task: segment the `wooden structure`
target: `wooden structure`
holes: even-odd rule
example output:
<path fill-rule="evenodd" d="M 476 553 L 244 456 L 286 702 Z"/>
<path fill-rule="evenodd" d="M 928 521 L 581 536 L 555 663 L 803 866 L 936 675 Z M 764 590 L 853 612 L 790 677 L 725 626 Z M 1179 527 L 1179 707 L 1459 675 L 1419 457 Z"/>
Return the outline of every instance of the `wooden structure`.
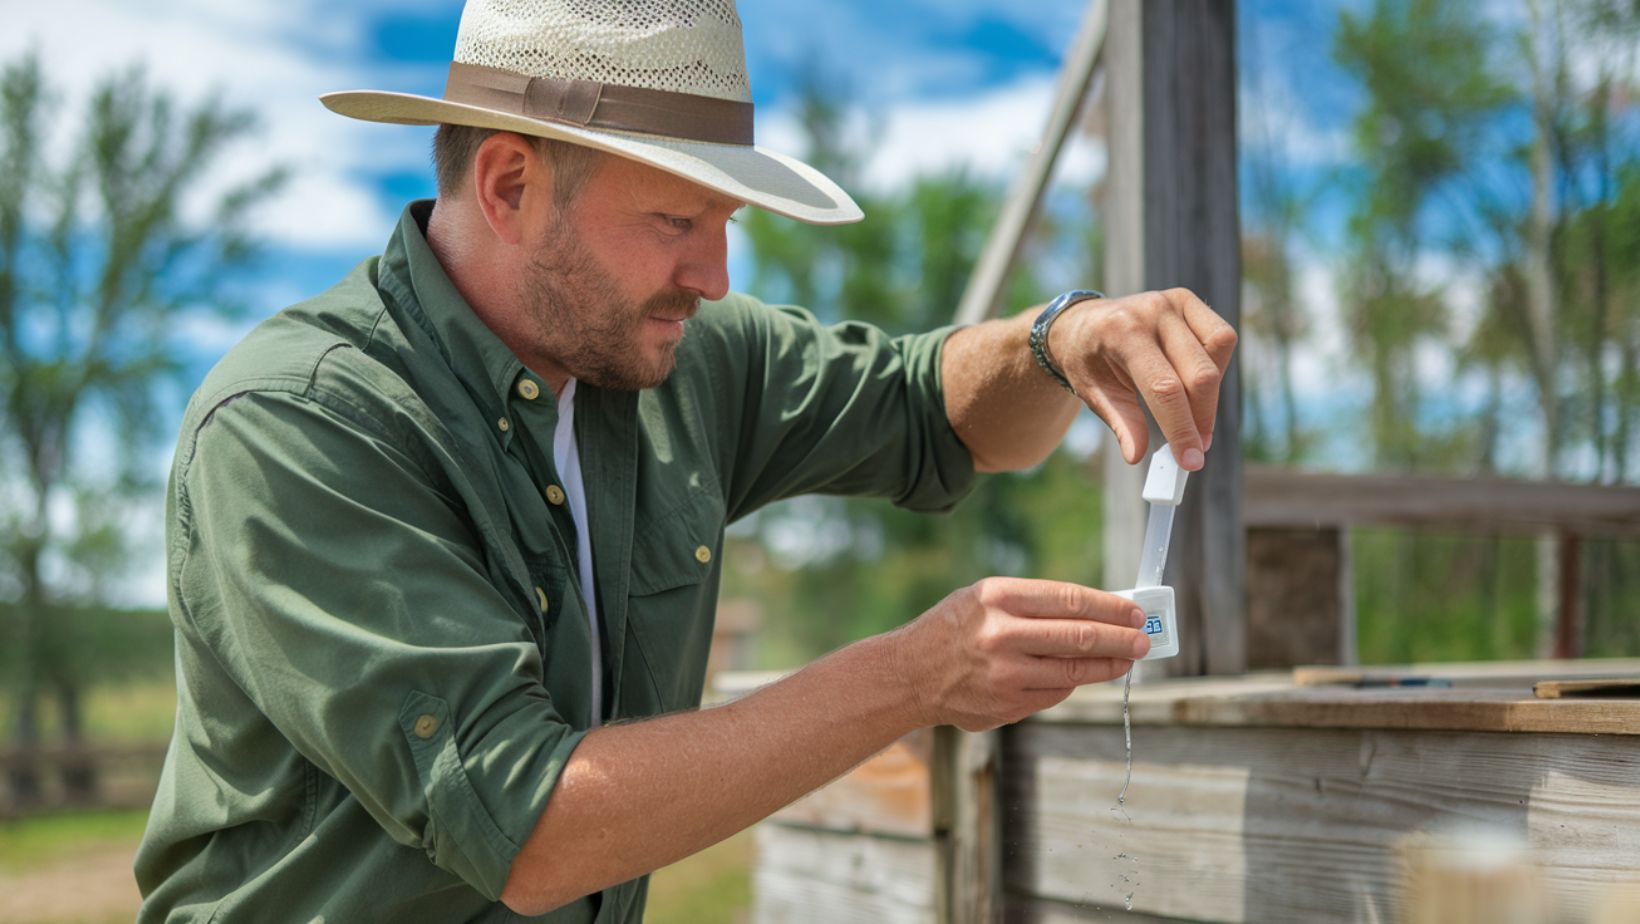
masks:
<path fill-rule="evenodd" d="M 1640 920 L 1640 907 L 1614 906 L 1640 891 L 1640 699 L 1630 685 L 1596 687 L 1604 698 L 1581 698 L 1575 679 L 1612 675 L 1640 678 L 1640 661 L 1425 667 L 1374 674 L 1307 671 L 1242 675 L 1248 668 L 1355 662 L 1347 531 L 1357 525 L 1434 526 L 1486 533 L 1551 532 L 1563 537 L 1562 574 L 1574 575 L 1577 535 L 1640 536 L 1640 489 L 1242 471 L 1239 444 L 1239 377 L 1233 363 L 1223 387 L 1209 466 L 1191 480 L 1166 578 L 1179 595 L 1181 656 L 1141 670 L 1134 691 L 1135 775 L 1125 815 L 1112 811 L 1124 770 L 1119 687 L 1083 689 L 1061 706 L 998 733 L 919 732 L 758 827 L 755 920 L 787 922 L 1193 921 L 1294 922 Z M 1102 75 L 1108 144 L 1106 289 L 1113 293 L 1186 285 L 1239 327 L 1239 233 L 1236 213 L 1234 0 L 1108 0 L 1096 0 L 1066 65 L 1044 142 L 1013 191 L 962 304 L 959 321 L 991 315 L 1071 124 Z M 1104 572 L 1116 587 L 1137 570 L 1143 469 L 1106 452 Z M 1561 652 L 1577 653 L 1574 611 L 1562 604 Z M 1451 686 L 1397 688 L 1410 672 Z M 1476 838 L 1504 864 L 1472 864 Z M 1453 834 L 1462 862 L 1443 866 L 1446 835 Z"/>
<path fill-rule="evenodd" d="M 1125 767 L 1119 686 L 1087 687 L 1060 706 L 1001 733 L 1000 866 L 996 880 L 951 882 L 942 868 L 952 830 L 933 807 L 944 780 L 927 730 L 916 734 L 759 826 L 754 920 L 776 922 L 1097 921 L 1370 922 L 1406 920 L 1416 881 L 1406 855 L 1429 838 L 1455 833 L 1483 845 L 1464 853 L 1465 869 L 1502 848 L 1512 848 L 1541 886 L 1545 915 L 1512 920 L 1634 920 L 1608 915 L 1640 889 L 1640 696 L 1534 698 L 1531 685 L 1542 678 L 1640 677 L 1640 661 L 1576 661 L 1268 673 L 1235 678 L 1181 678 L 1136 685 L 1133 692 L 1135 764 L 1125 812 L 1114 810 Z M 1377 687 L 1409 675 L 1443 681 L 1452 687 Z M 1506 919 L 1481 916 L 1443 919 L 1446 924 Z M 990 909 L 985 919 L 965 915 L 978 904 Z"/>

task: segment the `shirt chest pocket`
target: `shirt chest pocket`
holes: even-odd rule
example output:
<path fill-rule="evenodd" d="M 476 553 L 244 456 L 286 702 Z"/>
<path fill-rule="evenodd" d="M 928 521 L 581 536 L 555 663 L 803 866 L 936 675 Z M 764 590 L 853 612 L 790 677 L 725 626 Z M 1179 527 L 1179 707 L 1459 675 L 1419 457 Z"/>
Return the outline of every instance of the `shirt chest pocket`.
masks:
<path fill-rule="evenodd" d="M 716 572 L 724 525 L 724 504 L 717 496 L 702 492 L 650 523 L 640 522 L 634 540 L 630 592 L 633 597 L 643 597 L 701 583 L 707 576 Z"/>
<path fill-rule="evenodd" d="M 623 698 L 628 714 L 641 715 L 696 707 L 703 687 L 714 621 L 724 523 L 724 503 L 715 495 L 700 493 L 648 525 L 640 522 L 633 548 L 628 623 L 629 639 L 645 669 L 640 673 L 628 669 Z M 648 683 L 634 687 L 630 682 L 646 674 Z"/>

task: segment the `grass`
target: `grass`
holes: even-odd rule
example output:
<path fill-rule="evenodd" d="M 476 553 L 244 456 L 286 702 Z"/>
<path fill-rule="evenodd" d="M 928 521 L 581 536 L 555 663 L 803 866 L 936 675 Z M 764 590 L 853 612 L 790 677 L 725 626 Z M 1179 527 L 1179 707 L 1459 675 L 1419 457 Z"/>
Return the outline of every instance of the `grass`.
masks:
<path fill-rule="evenodd" d="M 87 742 L 100 745 L 142 744 L 169 740 L 174 723 L 176 691 L 174 680 L 168 676 L 93 686 L 83 694 L 84 729 Z M 43 740 L 49 743 L 60 740 L 61 718 L 56 701 L 48 695 L 41 700 L 41 727 Z M 8 690 L 0 689 L 0 740 L 9 742 L 15 717 Z"/>
<path fill-rule="evenodd" d="M 735 924 L 749 919 L 751 904 L 751 869 L 754 853 L 754 839 L 751 831 L 744 831 L 718 844 L 657 872 L 652 878 L 645 918 L 647 924 Z"/>
<path fill-rule="evenodd" d="M 134 844 L 141 838 L 148 814 L 146 809 L 89 811 L 4 821 L 0 821 L 0 872 L 21 872 L 53 864 L 90 848 L 107 845 Z"/>

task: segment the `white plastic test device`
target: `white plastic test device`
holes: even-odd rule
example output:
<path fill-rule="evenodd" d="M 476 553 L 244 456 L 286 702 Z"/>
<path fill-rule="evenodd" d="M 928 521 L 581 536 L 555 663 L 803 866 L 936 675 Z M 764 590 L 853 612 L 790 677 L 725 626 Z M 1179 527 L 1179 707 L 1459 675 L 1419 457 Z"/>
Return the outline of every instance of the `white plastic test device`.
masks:
<path fill-rule="evenodd" d="M 1144 629 L 1151 642 L 1150 652 L 1141 660 L 1157 660 L 1176 656 L 1179 651 L 1174 589 L 1162 584 L 1175 510 L 1182 501 L 1188 473 L 1179 466 L 1168 444 L 1164 444 L 1153 453 L 1141 497 L 1150 505 L 1137 578 L 1134 588 L 1115 592 L 1139 605 L 1146 617 Z"/>

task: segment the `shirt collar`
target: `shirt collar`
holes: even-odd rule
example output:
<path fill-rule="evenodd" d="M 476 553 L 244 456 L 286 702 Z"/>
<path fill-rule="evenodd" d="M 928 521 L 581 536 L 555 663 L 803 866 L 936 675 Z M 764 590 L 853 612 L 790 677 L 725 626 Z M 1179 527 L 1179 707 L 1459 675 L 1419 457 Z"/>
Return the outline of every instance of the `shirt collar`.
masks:
<path fill-rule="evenodd" d="M 500 429 L 500 421 L 505 418 L 512 391 L 525 369 L 521 361 L 478 317 L 454 285 L 426 241 L 425 228 L 434 204 L 433 200 L 418 200 L 407 205 L 381 259 L 377 286 L 394 298 L 412 321 L 431 335 L 459 380 L 489 418 L 503 445 L 510 440 L 513 428 Z"/>

